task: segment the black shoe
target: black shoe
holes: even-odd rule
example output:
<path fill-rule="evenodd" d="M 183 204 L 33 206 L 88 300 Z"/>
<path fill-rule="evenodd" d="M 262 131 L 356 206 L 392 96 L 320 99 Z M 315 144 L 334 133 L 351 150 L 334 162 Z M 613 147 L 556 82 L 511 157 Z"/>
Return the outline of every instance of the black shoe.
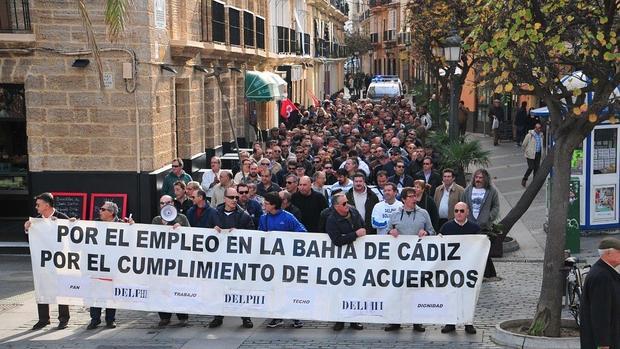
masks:
<path fill-rule="evenodd" d="M 50 324 L 50 321 L 48 320 L 46 321 L 38 321 L 32 328 L 32 330 L 38 330 L 43 328 Z"/>
<path fill-rule="evenodd" d="M 476 334 L 477 332 L 474 326 L 472 325 L 465 325 L 465 332 L 469 334 Z"/>
<path fill-rule="evenodd" d="M 396 331 L 401 329 L 401 325 L 399 324 L 390 324 L 384 328 L 384 331 L 390 332 L 391 331 Z"/>
<path fill-rule="evenodd" d="M 335 331 L 341 331 L 344 327 L 344 322 L 338 322 L 334 323 L 334 324 L 332 329 Z"/>
<path fill-rule="evenodd" d="M 281 319 L 272 319 L 267 325 L 268 328 L 272 328 L 281 327 L 284 325 L 284 321 Z"/>
<path fill-rule="evenodd" d="M 350 323 L 350 328 L 352 329 L 359 330 L 363 330 L 364 328 L 362 324 L 361 323 L 353 322 L 355 323 Z"/>
<path fill-rule="evenodd" d="M 414 324 L 413 327 L 413 331 L 418 332 L 425 332 L 425 327 L 423 325 L 419 324 Z"/>
<path fill-rule="evenodd" d="M 441 329 L 441 333 L 447 333 L 454 332 L 455 330 L 455 325 L 446 325 Z"/>
<path fill-rule="evenodd" d="M 158 327 L 164 327 L 170 324 L 170 319 L 161 319 L 158 324 Z"/>
<path fill-rule="evenodd" d="M 245 328 L 253 328 L 253 323 L 250 318 L 247 318 L 242 320 L 242 327 Z"/>
<path fill-rule="evenodd" d="M 208 325 L 209 328 L 215 328 L 219 327 L 223 324 L 223 320 L 219 318 L 214 318 Z M 245 324 L 245 321 L 244 322 Z"/>
<path fill-rule="evenodd" d="M 61 330 L 67 328 L 68 324 L 68 320 L 62 320 L 62 322 L 61 320 L 56 328 L 57 330 Z"/>
<path fill-rule="evenodd" d="M 111 329 L 113 329 L 117 327 L 117 326 L 115 321 L 107 321 L 106 324 L 106 328 Z"/>
<path fill-rule="evenodd" d="M 304 324 L 303 323 L 301 320 L 295 320 L 294 319 L 292 327 L 293 326 L 295 328 L 302 328 Z"/>
<path fill-rule="evenodd" d="M 86 329 L 89 330 L 93 330 L 97 328 L 101 323 L 101 320 L 91 320 L 91 321 L 87 327 Z"/>
<path fill-rule="evenodd" d="M 526 187 L 527 185 L 527 179 L 522 179 L 521 183 L 522 187 Z"/>

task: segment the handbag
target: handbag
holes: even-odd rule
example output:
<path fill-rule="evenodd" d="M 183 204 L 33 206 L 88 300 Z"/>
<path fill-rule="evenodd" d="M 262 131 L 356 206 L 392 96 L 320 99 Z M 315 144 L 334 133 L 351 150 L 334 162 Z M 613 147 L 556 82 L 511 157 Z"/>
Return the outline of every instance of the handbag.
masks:
<path fill-rule="evenodd" d="M 499 127 L 499 121 L 497 117 L 493 117 L 492 128 L 493 129 L 498 129 Z"/>

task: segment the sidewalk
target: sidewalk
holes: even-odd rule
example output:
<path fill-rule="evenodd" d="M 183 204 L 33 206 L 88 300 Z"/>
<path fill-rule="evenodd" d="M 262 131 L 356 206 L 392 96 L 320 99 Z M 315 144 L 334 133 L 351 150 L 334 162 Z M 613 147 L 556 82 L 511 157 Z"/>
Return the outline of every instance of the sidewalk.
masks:
<path fill-rule="evenodd" d="M 383 331 L 383 325 L 366 323 L 363 332 L 346 328 L 340 332 L 331 331 L 331 323 L 306 321 L 303 329 L 284 328 L 270 329 L 266 327 L 267 320 L 254 318 L 254 329 L 240 329 L 241 319 L 227 317 L 222 328 L 210 329 L 206 326 L 212 317 L 190 315 L 190 326 L 182 328 L 172 326 L 162 329 L 156 327 L 158 320 L 157 314 L 133 311 L 119 310 L 117 314 L 118 328 L 110 330 L 102 328 L 92 331 L 84 330 L 90 319 L 86 307 L 71 307 L 71 319 L 68 329 L 57 331 L 53 329 L 57 324 L 56 308 L 52 306 L 52 325 L 40 331 L 30 331 L 31 326 L 37 321 L 29 257 L 11 256 L 0 256 L 0 313 L 3 319 L 0 323 L 0 348 L 159 348 L 349 348 L 504 348 L 491 342 L 490 335 L 495 324 L 504 319 L 533 316 L 542 280 L 542 263 L 545 235 L 542 226 L 546 219 L 545 199 L 544 192 L 539 194 L 526 214 L 513 228 L 509 234 L 520 243 L 520 250 L 505 254 L 505 258 L 494 260 L 501 281 L 483 283 L 481 290 L 474 323 L 479 331 L 476 335 L 466 335 L 461 327 L 454 333 L 446 335 L 440 333 L 440 326 L 428 326 L 425 333 L 412 332 L 412 324 L 407 324 L 404 329 L 396 333 Z M 516 202 L 523 191 L 520 182 L 526 167 L 521 151 L 512 143 L 502 143 L 497 147 L 492 146 L 492 138 L 480 135 L 469 135 L 481 141 L 484 148 L 492 151 L 489 171 L 500 194 L 501 216 L 505 215 Z M 582 246 L 595 246 L 594 239 L 582 242 Z M 591 249 L 583 252 L 584 257 L 593 253 Z"/>

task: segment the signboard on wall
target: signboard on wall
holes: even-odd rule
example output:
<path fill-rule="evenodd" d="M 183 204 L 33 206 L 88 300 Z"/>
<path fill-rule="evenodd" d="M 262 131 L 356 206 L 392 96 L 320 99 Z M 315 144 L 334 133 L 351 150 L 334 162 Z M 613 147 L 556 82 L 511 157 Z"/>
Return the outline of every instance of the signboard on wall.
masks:
<path fill-rule="evenodd" d="M 90 212 L 89 219 L 93 220 L 99 217 L 99 210 L 107 200 L 113 202 L 118 206 L 119 210 L 119 218 L 126 217 L 127 211 L 127 194 L 123 193 L 92 193 L 90 199 Z"/>
<path fill-rule="evenodd" d="M 65 214 L 71 218 L 86 219 L 87 207 L 87 193 L 81 192 L 51 192 L 54 197 L 54 206 L 56 210 Z"/>

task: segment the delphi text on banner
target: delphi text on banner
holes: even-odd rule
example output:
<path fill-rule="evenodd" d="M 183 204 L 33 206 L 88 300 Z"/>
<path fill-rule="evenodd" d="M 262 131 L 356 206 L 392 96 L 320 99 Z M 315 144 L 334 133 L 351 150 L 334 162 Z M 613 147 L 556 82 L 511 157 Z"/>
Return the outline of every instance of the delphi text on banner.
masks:
<path fill-rule="evenodd" d="M 490 243 L 485 235 L 429 237 L 405 236 L 366 236 L 349 245 L 338 247 L 333 245 L 327 234 L 235 230 L 218 233 L 214 230 L 156 225 L 37 219 L 33 219 L 29 234 L 36 296 L 38 302 L 166 312 L 376 323 L 472 323 Z"/>

